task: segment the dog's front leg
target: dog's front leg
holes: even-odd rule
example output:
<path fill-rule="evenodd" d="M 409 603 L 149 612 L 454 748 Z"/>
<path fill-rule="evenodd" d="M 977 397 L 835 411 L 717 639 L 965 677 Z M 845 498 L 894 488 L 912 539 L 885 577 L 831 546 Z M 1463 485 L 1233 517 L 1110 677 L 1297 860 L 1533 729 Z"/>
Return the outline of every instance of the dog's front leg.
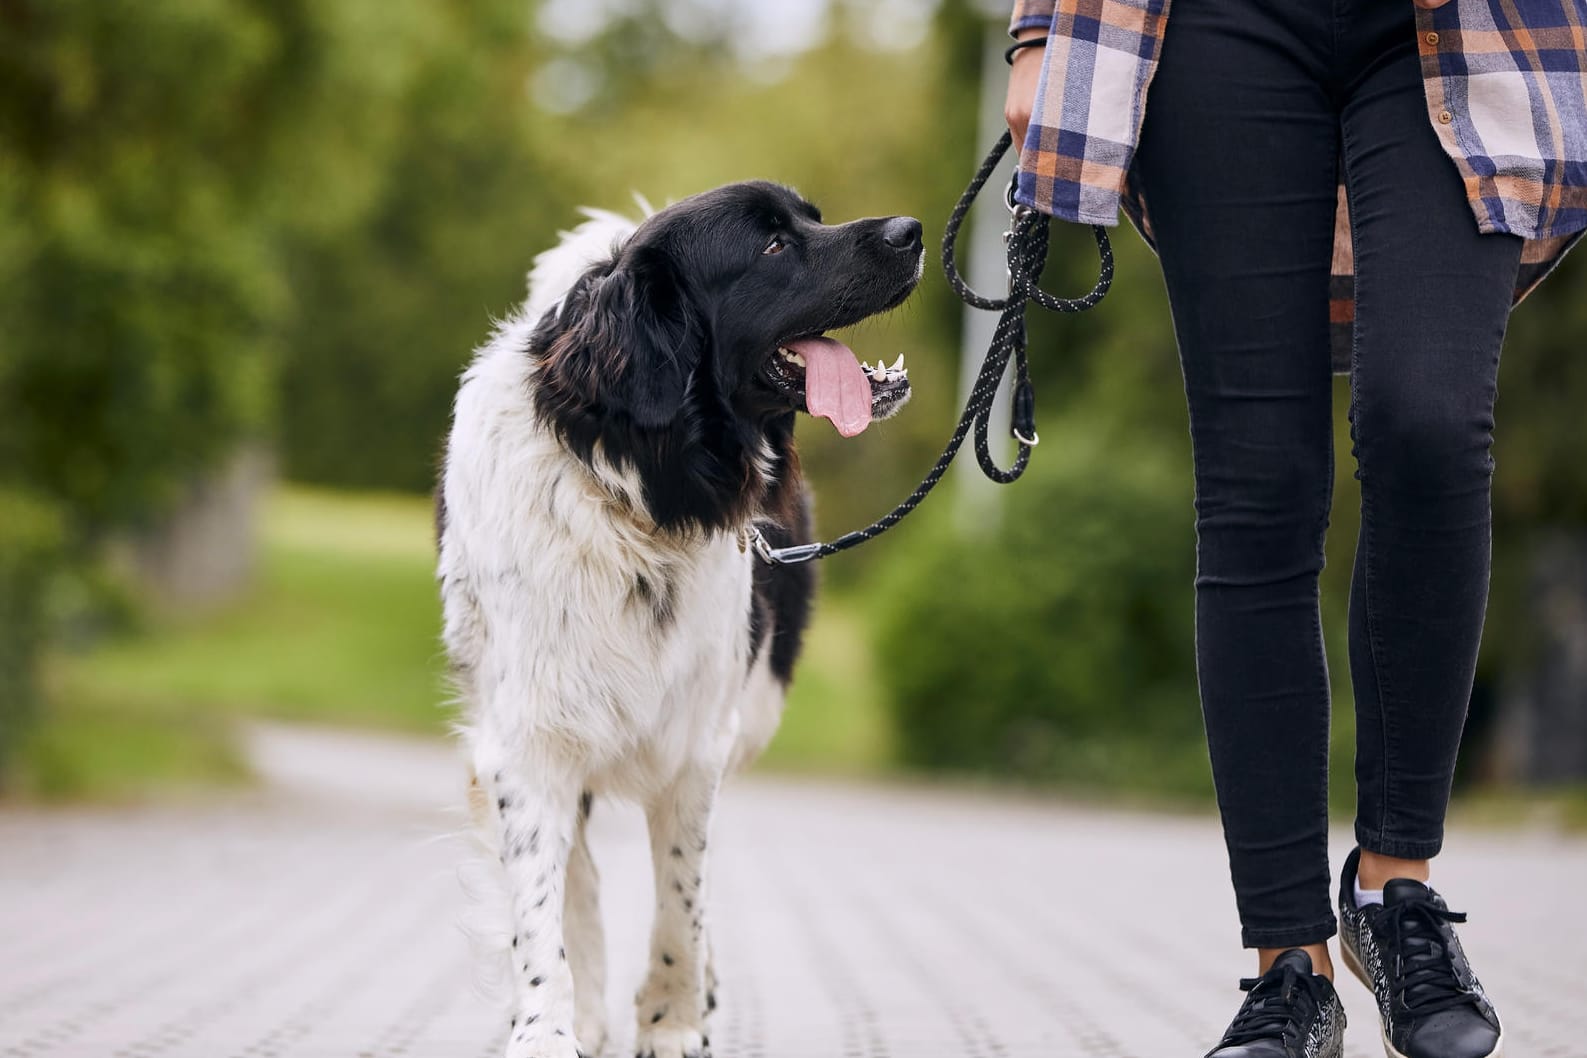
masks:
<path fill-rule="evenodd" d="M 648 976 L 636 999 L 639 1028 L 636 1047 L 640 1058 L 704 1058 L 709 1052 L 704 1030 L 707 955 L 704 940 L 704 876 L 710 821 L 721 776 L 718 764 L 692 764 L 647 807 L 657 897 Z"/>
<path fill-rule="evenodd" d="M 479 769 L 494 810 L 502 866 L 506 875 L 512 923 L 511 953 L 514 984 L 514 1006 L 506 1051 L 507 1058 L 579 1058 L 580 1053 L 574 1034 L 575 997 L 573 980 L 564 945 L 563 920 L 568 863 L 579 812 L 581 778 L 545 763 L 514 760 Z"/>
<path fill-rule="evenodd" d="M 605 941 L 599 901 L 599 876 L 589 848 L 587 832 L 593 797 L 586 792 L 581 800 L 580 817 L 569 862 L 565 915 L 566 947 L 575 987 L 575 1026 L 580 1049 L 591 1055 L 599 1054 L 606 1038 L 606 964 Z"/>

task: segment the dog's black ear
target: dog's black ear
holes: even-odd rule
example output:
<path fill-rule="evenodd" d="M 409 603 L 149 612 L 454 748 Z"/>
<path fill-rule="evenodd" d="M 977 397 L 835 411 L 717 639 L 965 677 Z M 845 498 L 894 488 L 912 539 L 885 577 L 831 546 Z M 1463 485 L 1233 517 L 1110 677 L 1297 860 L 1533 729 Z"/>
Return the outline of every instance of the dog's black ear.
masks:
<path fill-rule="evenodd" d="M 707 339 L 705 326 L 668 262 L 659 254 L 621 259 L 614 265 L 600 266 L 583 276 L 565 301 L 559 322 L 563 332 L 554 340 L 550 361 L 561 382 L 596 407 L 626 415 L 643 428 L 657 428 L 673 422 L 685 403 L 695 371 L 703 357 Z"/>

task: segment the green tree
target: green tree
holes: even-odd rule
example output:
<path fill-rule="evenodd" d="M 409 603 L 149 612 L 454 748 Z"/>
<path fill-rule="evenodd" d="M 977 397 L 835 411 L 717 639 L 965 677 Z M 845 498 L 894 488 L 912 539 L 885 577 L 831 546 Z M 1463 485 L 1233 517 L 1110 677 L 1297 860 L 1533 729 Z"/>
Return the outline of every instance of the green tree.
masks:
<path fill-rule="evenodd" d="M 0 141 L 8 145 L 0 165 L 0 216 L 8 219 L 0 317 L 5 322 L 0 474 L 62 504 L 70 533 L 83 540 L 150 513 L 243 436 L 262 433 L 271 421 L 275 356 L 293 303 L 282 252 L 294 236 L 331 231 L 363 210 L 383 175 L 382 153 L 397 120 L 383 104 L 408 78 L 406 52 L 424 30 L 413 5 L 347 0 L 333 4 L 198 0 L 6 0 L 0 4 Z"/>
<path fill-rule="evenodd" d="M 55 525 L 55 532 L 0 529 L 18 555 L 49 534 L 76 562 L 89 561 L 106 534 L 154 515 L 242 439 L 266 433 L 275 405 L 275 360 L 293 304 L 284 251 L 296 239 L 325 236 L 361 213 L 383 179 L 384 157 L 400 116 L 387 104 L 411 76 L 411 54 L 426 32 L 423 5 L 364 0 L 0 0 L 0 484 L 30 526 Z M 0 712 L 26 712 L 44 580 L 2 576 L 5 651 Z"/>

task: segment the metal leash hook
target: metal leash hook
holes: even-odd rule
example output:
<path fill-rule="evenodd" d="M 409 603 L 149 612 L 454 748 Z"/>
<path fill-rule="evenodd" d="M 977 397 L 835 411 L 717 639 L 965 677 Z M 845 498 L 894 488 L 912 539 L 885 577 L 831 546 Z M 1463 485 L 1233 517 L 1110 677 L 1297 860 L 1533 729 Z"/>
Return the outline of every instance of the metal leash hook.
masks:
<path fill-rule="evenodd" d="M 1010 214 L 1009 229 L 1004 234 L 1008 291 L 1004 298 L 990 299 L 971 289 L 959 272 L 955 258 L 958 235 L 969 209 L 1011 144 L 1011 135 L 1005 131 L 975 174 L 950 216 L 942 245 L 942 265 L 949 284 L 969 307 L 1000 313 L 996 329 L 960 419 L 942 454 L 916 489 L 890 512 L 865 528 L 845 534 L 830 543 L 815 542 L 780 548 L 773 547 L 757 526 L 749 526 L 749 540 L 758 556 L 769 564 L 793 564 L 823 558 L 878 537 L 914 510 L 944 476 L 967 436 L 974 430 L 977 462 L 988 479 L 1004 484 L 1017 480 L 1027 468 L 1031 449 L 1040 442 L 1034 423 L 1035 399 L 1027 367 L 1025 309 L 1032 302 L 1050 311 L 1068 313 L 1086 311 L 1100 302 L 1111 285 L 1114 261 L 1105 228 L 1093 225 L 1100 261 L 1098 280 L 1090 292 L 1078 299 L 1066 299 L 1050 294 L 1038 285 L 1047 257 L 1050 217 L 1015 201 L 1013 181 L 1004 195 Z M 1015 373 L 1011 433 L 1020 448 L 1014 463 L 1006 470 L 995 464 L 988 441 L 990 414 L 1000 382 L 1012 363 Z"/>

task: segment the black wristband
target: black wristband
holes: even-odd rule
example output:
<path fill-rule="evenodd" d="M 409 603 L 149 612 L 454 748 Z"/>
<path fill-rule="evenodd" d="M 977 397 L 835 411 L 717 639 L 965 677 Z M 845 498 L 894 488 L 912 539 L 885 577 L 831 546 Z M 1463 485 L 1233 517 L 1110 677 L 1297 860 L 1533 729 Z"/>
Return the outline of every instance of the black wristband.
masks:
<path fill-rule="evenodd" d="M 1015 54 L 1022 49 L 1034 47 L 1045 47 L 1047 40 L 1047 36 L 1043 35 L 1016 41 L 1005 50 L 1005 61 L 1011 66 L 1014 60 Z"/>

